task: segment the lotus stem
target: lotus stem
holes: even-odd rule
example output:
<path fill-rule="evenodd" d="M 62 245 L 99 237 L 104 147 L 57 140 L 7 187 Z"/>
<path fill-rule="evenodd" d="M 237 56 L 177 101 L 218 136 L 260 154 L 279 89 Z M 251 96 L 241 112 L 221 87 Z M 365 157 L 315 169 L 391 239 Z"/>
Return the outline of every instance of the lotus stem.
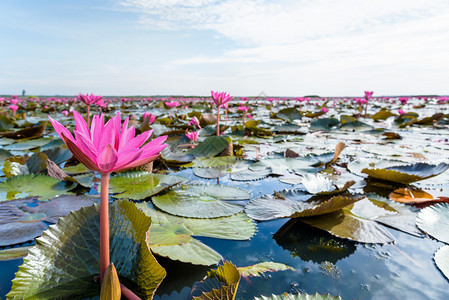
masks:
<path fill-rule="evenodd" d="M 87 108 L 87 125 L 90 129 L 90 105 L 88 105 Z"/>
<path fill-rule="evenodd" d="M 219 126 L 220 122 L 220 108 L 218 105 L 217 112 L 217 130 L 216 135 L 219 136 L 220 136 L 220 124 Z"/>
<path fill-rule="evenodd" d="M 100 282 L 102 282 L 104 274 L 106 270 L 110 263 L 109 252 L 109 210 L 108 206 L 109 198 L 109 173 L 101 173 L 100 213 Z"/>
<path fill-rule="evenodd" d="M 140 300 L 141 298 L 139 297 L 130 290 L 125 286 L 122 284 L 120 284 L 122 296 L 123 295 L 126 299 L 131 300 Z"/>

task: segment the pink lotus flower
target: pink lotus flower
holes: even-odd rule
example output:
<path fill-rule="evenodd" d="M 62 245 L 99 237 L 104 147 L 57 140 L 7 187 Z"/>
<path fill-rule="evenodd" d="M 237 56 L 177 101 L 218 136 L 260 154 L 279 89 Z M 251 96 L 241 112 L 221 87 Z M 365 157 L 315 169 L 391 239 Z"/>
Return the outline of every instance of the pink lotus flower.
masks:
<path fill-rule="evenodd" d="M 196 142 L 198 139 L 198 132 L 190 132 L 192 133 L 187 133 L 185 134 L 188 139 L 194 142 Z"/>
<path fill-rule="evenodd" d="M 225 92 L 217 92 L 211 91 L 211 95 L 213 99 L 213 101 L 217 106 L 218 107 L 224 107 L 222 106 L 232 100 L 232 97 L 228 94 Z"/>
<path fill-rule="evenodd" d="M 398 115 L 404 115 L 405 113 L 406 112 L 401 109 L 399 109 L 396 111 L 400 114 Z"/>
<path fill-rule="evenodd" d="M 177 101 L 172 101 L 168 102 L 165 102 L 165 105 L 169 107 L 171 109 L 175 107 L 177 107 L 181 105 L 181 103 Z"/>
<path fill-rule="evenodd" d="M 369 100 L 372 96 L 374 92 L 372 91 L 364 91 L 366 101 L 367 100 Z"/>
<path fill-rule="evenodd" d="M 324 107 L 322 107 L 321 110 L 322 112 L 326 113 L 330 110 L 328 108 Z"/>
<path fill-rule="evenodd" d="M 143 146 L 152 134 L 152 130 L 147 131 L 136 137 L 135 136 L 135 127 L 128 128 L 128 117 L 123 124 L 123 128 L 121 128 L 121 119 L 119 113 L 105 124 L 103 114 L 93 117 L 91 129 L 89 129 L 85 120 L 80 114 L 75 111 L 73 113 L 76 126 L 74 133 L 75 137 L 62 125 L 57 121 L 49 117 L 50 121 L 58 134 L 62 138 L 73 155 L 88 168 L 95 171 L 106 174 L 139 166 L 150 162 L 158 158 L 161 152 L 166 146 L 164 142 L 168 136 L 159 137 Z"/>
<path fill-rule="evenodd" d="M 96 103 L 104 98 L 102 96 L 98 96 L 91 93 L 90 95 L 88 94 L 80 94 L 76 97 L 80 100 L 86 104 L 89 105 Z"/>
<path fill-rule="evenodd" d="M 401 102 L 401 106 L 402 105 L 408 104 L 407 103 L 409 99 L 408 97 L 400 97 L 399 100 Z"/>
<path fill-rule="evenodd" d="M 146 121 L 144 120 L 148 118 L 148 123 L 149 125 L 153 124 L 156 119 L 156 116 L 150 113 L 145 112 L 143 116 L 143 120 Z"/>
<path fill-rule="evenodd" d="M 62 114 L 67 117 L 69 114 L 70 113 L 66 110 L 60 112 L 62 113 Z"/>
<path fill-rule="evenodd" d="M 191 122 L 190 120 L 188 124 L 191 125 L 195 126 L 201 129 L 200 123 L 197 117 L 196 116 L 192 117 L 192 118 Z"/>
<path fill-rule="evenodd" d="M 239 106 L 238 109 L 239 110 L 243 112 L 247 112 L 250 108 L 246 106 Z"/>

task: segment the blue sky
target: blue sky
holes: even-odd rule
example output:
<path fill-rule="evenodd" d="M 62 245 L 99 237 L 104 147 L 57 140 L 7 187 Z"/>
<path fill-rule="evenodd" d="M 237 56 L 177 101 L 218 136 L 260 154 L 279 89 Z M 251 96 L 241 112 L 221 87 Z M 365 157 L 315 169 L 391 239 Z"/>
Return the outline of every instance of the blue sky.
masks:
<path fill-rule="evenodd" d="M 23 88 L 32 95 L 73 95 L 81 92 L 105 95 L 209 95 L 211 89 L 227 91 L 236 96 L 254 96 L 263 91 L 270 96 L 300 96 L 310 94 L 326 96 L 361 96 L 364 90 L 374 90 L 376 95 L 423 94 L 449 94 L 449 1 L 445 0 L 288 0 L 278 1 L 256 0 L 100 0 L 65 1 L 2 0 L 0 4 L 2 15 L 0 19 L 0 94 L 20 94 Z"/>

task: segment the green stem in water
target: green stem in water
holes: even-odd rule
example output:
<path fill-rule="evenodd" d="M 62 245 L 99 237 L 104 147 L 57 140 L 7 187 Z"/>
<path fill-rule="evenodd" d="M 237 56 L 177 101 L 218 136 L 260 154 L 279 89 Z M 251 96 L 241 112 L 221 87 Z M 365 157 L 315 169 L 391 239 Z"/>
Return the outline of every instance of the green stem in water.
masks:
<path fill-rule="evenodd" d="M 100 204 L 100 281 L 102 282 L 104 274 L 106 270 L 110 263 L 109 252 L 109 190 L 109 173 L 101 173 L 101 181 Z"/>
<path fill-rule="evenodd" d="M 217 130 L 216 135 L 219 136 L 220 136 L 220 124 L 219 126 L 220 120 L 220 106 L 218 106 L 217 111 Z"/>
<path fill-rule="evenodd" d="M 87 110 L 87 124 L 89 128 L 90 126 L 90 105 L 88 105 Z"/>

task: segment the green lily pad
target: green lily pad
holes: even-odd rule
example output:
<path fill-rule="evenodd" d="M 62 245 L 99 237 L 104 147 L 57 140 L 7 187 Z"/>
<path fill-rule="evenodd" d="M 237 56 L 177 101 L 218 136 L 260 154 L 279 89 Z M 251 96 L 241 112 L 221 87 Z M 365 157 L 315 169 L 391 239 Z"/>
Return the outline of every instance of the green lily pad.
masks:
<path fill-rule="evenodd" d="M 99 224 L 99 204 L 75 212 L 71 212 L 68 216 L 59 220 L 58 224 L 49 228 L 37 241 L 36 246 L 32 248 L 16 274 L 11 292 L 6 296 L 12 298 L 30 298 L 37 299 L 60 298 L 82 299 L 100 295 L 100 285 L 95 283 L 93 279 L 99 272 Z M 146 242 L 147 232 L 151 224 L 151 219 L 137 209 L 135 205 L 127 201 L 115 201 L 110 208 L 110 259 L 117 268 L 117 272 L 122 282 L 126 282 L 127 287 L 141 297 L 151 298 L 155 290 L 165 276 L 165 271 L 157 262 L 152 255 Z"/>
<path fill-rule="evenodd" d="M 41 200 L 45 200 L 59 196 L 59 195 L 70 194 L 69 190 L 73 189 L 77 183 L 60 181 L 49 176 L 43 175 L 35 175 L 31 174 L 29 175 L 20 175 L 12 177 L 0 183 L 0 202 L 5 200 L 20 199 L 32 196 L 39 196 Z"/>
<path fill-rule="evenodd" d="M 335 236 L 363 243 L 377 243 L 382 244 L 394 242 L 394 237 L 383 227 L 368 217 L 374 217 L 370 215 L 365 217 L 364 214 L 366 210 L 365 205 L 372 205 L 372 203 L 366 199 L 366 201 L 359 201 L 353 205 L 347 206 L 339 210 L 329 214 L 300 219 L 305 223 L 320 229 L 327 231 Z M 370 210 L 368 214 L 372 214 Z"/>
<path fill-rule="evenodd" d="M 239 267 L 237 268 L 242 276 L 247 277 L 259 277 L 263 274 L 267 272 L 274 272 L 288 270 L 292 270 L 294 271 L 295 269 L 287 265 L 280 263 L 273 262 L 269 261 L 270 262 L 264 262 L 258 263 L 254 265 L 245 267 Z"/>
<path fill-rule="evenodd" d="M 311 122 L 310 125 L 309 129 L 312 130 L 330 130 L 340 124 L 339 120 L 335 118 L 320 118 L 322 119 L 318 119 Z"/>
<path fill-rule="evenodd" d="M 385 120 L 390 117 L 395 115 L 391 112 L 392 111 L 386 109 L 382 109 L 372 116 L 370 117 L 374 120 L 377 121 L 381 120 Z"/>
<path fill-rule="evenodd" d="M 276 115 L 276 117 L 289 122 L 293 122 L 293 120 L 297 120 L 302 118 L 302 115 L 300 111 L 295 108 L 284 108 L 286 109 L 281 109 Z"/>
<path fill-rule="evenodd" d="M 14 151 L 21 150 L 28 150 L 40 147 L 45 145 L 53 141 L 53 138 L 47 137 L 48 138 L 43 138 L 27 140 L 19 142 L 9 145 L 5 146 L 4 149 L 9 150 L 16 150 Z"/>
<path fill-rule="evenodd" d="M 237 214 L 230 217 L 225 217 L 210 219 L 200 219 L 186 218 L 169 215 L 155 210 L 147 203 L 143 202 L 135 205 L 147 215 L 151 217 L 154 225 L 150 231 L 149 240 L 149 244 L 153 252 L 161 256 L 167 257 L 173 260 L 200 265 L 210 265 L 218 263 L 222 259 L 221 255 L 211 248 L 192 236 L 198 236 L 234 240 L 248 240 L 256 233 L 256 226 L 254 222 L 244 214 Z"/>
<path fill-rule="evenodd" d="M 113 196 L 116 198 L 127 198 L 137 200 L 141 200 L 154 195 L 175 185 L 187 181 L 187 179 L 179 176 L 155 174 L 142 171 L 137 171 L 133 172 L 127 172 L 119 174 L 110 178 L 109 192 L 114 194 L 119 193 Z"/>
<path fill-rule="evenodd" d="M 193 174 L 201 178 L 208 179 L 220 178 L 228 174 L 229 169 L 226 167 L 215 167 L 211 168 L 194 168 L 193 170 Z"/>
<path fill-rule="evenodd" d="M 307 170 L 314 171 L 315 169 L 311 166 L 313 162 L 308 161 L 308 158 L 277 158 L 273 159 L 267 159 L 261 160 L 253 164 L 248 167 L 251 171 L 262 171 L 263 169 L 270 168 L 272 174 L 279 175 L 285 175 L 289 173 L 289 171 L 302 170 Z"/>
<path fill-rule="evenodd" d="M 80 162 L 79 164 L 74 166 L 68 167 L 63 168 L 63 171 L 68 174 L 73 175 L 81 174 L 89 172 L 90 170 L 82 164 Z"/>
<path fill-rule="evenodd" d="M 311 295 L 303 293 L 297 294 L 289 294 L 283 293 L 285 294 L 267 296 L 255 297 L 254 300 L 341 300 L 343 299 L 339 296 L 332 296 L 329 294 L 321 295 L 317 293 Z"/>
<path fill-rule="evenodd" d="M 449 245 L 444 245 L 446 246 L 443 246 L 435 253 L 434 258 L 436 264 L 439 269 L 444 275 L 448 280 L 449 278 Z"/>
<path fill-rule="evenodd" d="M 192 155 L 196 158 L 201 157 L 213 157 L 219 154 L 228 147 L 229 143 L 229 141 L 227 138 L 219 136 L 214 136 L 206 138 L 203 142 L 202 142 L 198 144 L 195 148 L 192 149 L 187 153 Z"/>
<path fill-rule="evenodd" d="M 230 186 L 218 185 L 193 185 L 174 189 L 161 196 L 153 197 L 152 201 L 158 208 L 168 213 L 184 217 L 211 218 L 230 216 L 243 211 L 244 206 L 223 200 L 245 200 L 250 199 L 251 194 L 245 190 L 240 188 Z"/>
<path fill-rule="evenodd" d="M 8 151 L 4 149 L 0 149 L 0 161 L 4 161 L 5 160 L 11 156 L 13 155 Z"/>
<path fill-rule="evenodd" d="M 222 167 L 226 167 L 230 166 L 236 162 L 236 157 L 234 156 L 223 156 L 221 157 L 214 157 L 198 158 L 194 160 L 194 166 L 198 168 L 211 168 Z"/>
<path fill-rule="evenodd" d="M 339 210 L 360 200 L 362 198 L 352 197 L 334 196 L 328 200 L 319 203 L 300 201 L 295 201 L 288 198 L 278 198 L 272 195 L 267 195 L 256 199 L 255 199 L 248 203 L 245 209 L 246 213 L 253 219 L 261 221 L 271 220 L 281 218 L 299 218 L 315 216 L 326 214 Z"/>
<path fill-rule="evenodd" d="M 267 177 L 272 173 L 272 169 L 270 168 L 264 168 L 260 170 L 251 171 L 253 170 L 248 169 L 241 171 L 239 170 L 232 173 L 231 172 L 230 178 L 235 181 L 250 181 L 259 180 L 263 179 Z"/>
<path fill-rule="evenodd" d="M 0 250 L 0 261 L 5 261 L 17 259 L 25 257 L 28 253 L 28 251 L 33 247 L 31 246 L 28 246 L 24 247 L 19 247 L 2 250 Z"/>
<path fill-rule="evenodd" d="M 48 202 L 36 201 L 33 199 L 14 200 L 0 203 L 0 246 L 7 246 L 25 242 L 33 239 L 41 235 L 43 231 L 47 229 L 47 225 L 42 222 L 56 223 L 60 217 L 66 216 L 71 211 L 79 210 L 82 207 L 91 205 L 97 201 L 91 198 L 80 196 L 63 196 L 52 199 Z"/>
<path fill-rule="evenodd" d="M 362 173 L 368 174 L 369 176 L 377 179 L 389 181 L 403 184 L 407 184 L 436 176 L 444 172 L 449 168 L 449 164 L 442 163 L 435 165 L 424 163 L 417 163 L 412 165 L 397 166 L 389 167 L 385 169 L 370 169 L 366 168 L 362 170 Z"/>
<path fill-rule="evenodd" d="M 433 237 L 441 241 L 449 244 L 449 233 L 448 229 L 449 225 L 449 203 L 439 203 L 434 205 L 427 207 L 421 210 L 418 214 L 416 221 L 417 225 L 419 228 Z"/>

